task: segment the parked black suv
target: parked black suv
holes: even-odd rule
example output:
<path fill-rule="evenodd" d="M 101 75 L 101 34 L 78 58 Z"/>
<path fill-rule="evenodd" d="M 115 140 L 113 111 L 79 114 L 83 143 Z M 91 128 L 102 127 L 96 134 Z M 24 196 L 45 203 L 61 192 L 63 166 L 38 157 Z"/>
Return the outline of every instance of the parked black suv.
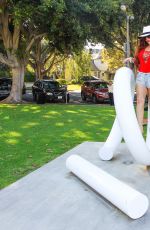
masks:
<path fill-rule="evenodd" d="M 0 78 L 0 98 L 5 98 L 9 96 L 11 90 L 12 84 L 12 79 L 10 78 Z M 25 84 L 23 87 L 22 94 L 25 94 L 26 92 Z"/>
<path fill-rule="evenodd" d="M 32 88 L 33 100 L 37 102 L 38 104 L 42 104 L 46 102 L 47 101 L 56 101 L 69 102 L 70 96 L 69 98 L 69 93 L 67 91 L 67 87 L 65 86 L 61 86 L 59 83 L 59 82 L 52 80 L 38 80 L 33 84 Z"/>

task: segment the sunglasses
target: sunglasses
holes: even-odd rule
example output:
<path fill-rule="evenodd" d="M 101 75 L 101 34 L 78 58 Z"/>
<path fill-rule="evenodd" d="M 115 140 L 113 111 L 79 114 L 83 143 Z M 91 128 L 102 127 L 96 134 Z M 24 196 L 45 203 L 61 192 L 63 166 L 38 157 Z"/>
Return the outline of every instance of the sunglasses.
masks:
<path fill-rule="evenodd" d="M 146 38 L 150 38 L 150 35 L 149 35 L 147 36 L 146 37 Z"/>

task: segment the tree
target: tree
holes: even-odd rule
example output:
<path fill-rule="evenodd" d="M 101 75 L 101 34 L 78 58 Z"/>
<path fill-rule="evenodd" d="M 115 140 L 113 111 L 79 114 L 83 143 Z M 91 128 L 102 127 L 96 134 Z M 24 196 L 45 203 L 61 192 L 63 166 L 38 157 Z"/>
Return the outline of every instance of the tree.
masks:
<path fill-rule="evenodd" d="M 86 1 L 82 0 L 81 1 L 75 0 L 42 0 L 44 1 L 36 0 L 23 0 L 25 1 L 17 0 L 2 0 L 0 3 L 0 40 L 2 48 L 2 52 L 0 54 L 0 61 L 10 67 L 12 72 L 13 82 L 12 89 L 9 97 L 4 102 L 20 102 L 22 97 L 22 89 L 23 85 L 25 68 L 28 62 L 32 47 L 38 40 L 42 41 L 43 37 L 47 36 L 51 46 L 50 48 L 54 50 L 55 49 L 63 54 L 69 54 L 73 52 L 77 52 L 82 49 L 85 43 L 86 39 L 92 39 L 98 35 L 98 30 L 96 34 L 94 34 L 94 26 L 99 24 L 99 18 L 94 12 L 95 6 L 93 7 L 90 0 Z"/>
<path fill-rule="evenodd" d="M 76 54 L 75 53 L 69 57 L 65 59 L 65 61 L 61 66 L 62 70 L 63 68 L 64 70 L 63 65 L 65 65 L 64 76 L 65 80 L 74 80 L 75 82 L 79 82 L 81 77 L 85 75 L 90 75 L 91 73 L 91 56 L 87 51 L 83 50 Z"/>
<path fill-rule="evenodd" d="M 80 50 L 82 50 L 86 40 L 97 41 L 106 45 L 106 47 L 115 47 L 121 50 L 126 39 L 125 16 L 120 11 L 120 0 L 71 0 L 23 0 L 25 1 L 17 0 L 0 0 L 0 62 L 10 67 L 12 72 L 13 82 L 12 88 L 10 96 L 6 100 L 6 102 L 20 102 L 22 97 L 22 89 L 24 78 L 24 71 L 29 59 L 33 45 L 39 40 L 44 38 L 48 39 L 50 46 L 50 50 L 56 50 L 61 53 L 66 55 L 76 53 Z M 141 2 L 141 0 L 126 0 L 126 2 L 130 7 L 135 17 L 131 31 L 134 41 L 137 30 L 135 22 L 138 21 L 140 26 L 140 31 L 143 25 L 149 18 L 149 1 L 145 0 Z M 140 1 L 141 7 L 139 4 Z"/>
<path fill-rule="evenodd" d="M 132 13 L 134 17 L 134 20 L 130 22 L 130 30 L 131 44 L 132 50 L 132 52 L 134 56 L 135 49 L 137 45 L 138 41 L 138 35 L 142 33 L 143 29 L 143 27 L 149 25 L 150 21 L 150 0 L 134 0 L 132 6 L 131 4 Z"/>
<path fill-rule="evenodd" d="M 21 101 L 22 95 L 22 90 L 24 78 L 24 73 L 25 67 L 28 62 L 30 52 L 33 45 L 36 40 L 45 36 L 46 33 L 48 33 L 49 28 L 54 28 L 51 25 L 55 24 L 59 18 L 62 12 L 64 7 L 63 0 L 58 0 L 57 2 L 53 0 L 49 1 L 43 0 L 44 1 L 36 0 L 26 0 L 22 1 L 16 0 L 2 0 L 0 3 L 0 43 L 2 47 L 0 55 L 0 61 L 10 67 L 11 69 L 13 80 L 12 89 L 9 97 L 4 102 L 12 102 L 17 103 Z M 49 15 L 55 15 L 55 17 L 47 19 Z"/>
<path fill-rule="evenodd" d="M 66 56 L 61 54 L 57 49 L 52 46 L 51 46 L 50 42 L 46 39 L 38 38 L 35 42 L 31 52 L 30 55 L 29 63 L 34 70 L 35 71 L 36 79 L 41 79 L 50 72 L 54 65 L 58 64 L 60 62 L 65 59 Z"/>
<path fill-rule="evenodd" d="M 98 40 L 103 42 L 106 40 L 108 31 L 111 27 L 111 21 L 113 18 L 113 14 L 116 10 L 118 1 L 114 0 L 113 1 L 107 0 L 96 1 L 84 0 L 79 1 L 77 0 L 42 0 L 44 1 L 36 0 L 2 0 L 0 3 L 0 33 L 1 45 L 3 45 L 3 52 L 0 53 L 0 61 L 10 67 L 12 72 L 13 82 L 12 89 L 10 95 L 6 100 L 6 102 L 20 102 L 22 97 L 22 89 L 24 78 L 24 73 L 25 67 L 28 62 L 32 47 L 36 42 L 46 36 L 51 44 L 51 48 L 55 49 L 63 54 L 69 54 L 75 52 L 75 53 L 82 49 L 87 39 Z"/>
<path fill-rule="evenodd" d="M 34 1 L 24 1 L 22 4 L 21 1 L 8 1 L 4 0 L 0 2 L 0 31 L 1 47 L 3 44 L 3 52 L 0 53 L 0 61 L 10 67 L 12 72 L 13 82 L 12 89 L 10 95 L 5 101 L 17 102 L 21 101 L 22 94 L 22 90 L 24 78 L 24 71 L 27 60 L 28 54 L 30 50 L 33 43 L 41 34 L 36 34 L 36 29 L 33 29 L 32 33 L 28 33 L 33 26 L 31 26 L 33 14 L 37 8 L 38 4 Z M 29 3 L 30 2 L 30 6 Z"/>
<path fill-rule="evenodd" d="M 87 38 L 94 37 L 91 31 L 93 27 L 92 25 L 95 25 L 95 21 L 93 19 L 93 15 L 94 17 L 93 11 L 91 14 L 91 9 L 87 2 L 91 1 L 80 1 L 80 2 L 76 0 L 72 1 L 68 0 L 64 0 L 65 4 L 64 12 L 59 19 L 51 29 L 47 35 L 46 40 L 38 39 L 33 47 L 31 55 L 30 64 L 34 67 L 36 74 L 39 79 L 42 75 L 51 69 L 54 64 L 58 59 L 58 55 L 60 56 L 62 55 L 67 58 L 68 56 L 76 53 L 80 53 L 84 46 Z M 45 65 L 49 60 L 49 67 L 45 70 Z M 40 71 L 44 68 L 44 72 Z M 55 62 L 55 56 L 57 60 Z"/>
<path fill-rule="evenodd" d="M 142 32 L 143 26 L 145 26 L 149 25 L 150 21 L 150 0 L 134 0 L 132 6 L 132 12 L 134 16 L 134 18 L 131 29 L 132 29 L 132 33 L 133 31 L 134 33 L 137 38 L 137 34 Z"/>
<path fill-rule="evenodd" d="M 80 53 L 74 56 L 74 60 L 77 66 L 78 71 L 77 72 L 75 76 L 74 74 L 74 78 L 78 81 L 80 81 L 84 75 L 85 76 L 91 75 L 91 54 L 89 54 L 86 50 L 82 50 Z"/>
<path fill-rule="evenodd" d="M 121 68 L 123 64 L 124 54 L 123 52 L 116 48 L 104 48 L 102 51 L 101 57 L 102 55 L 102 61 L 105 63 L 107 63 L 109 71 L 112 73 L 116 73 L 115 72 L 120 66 Z"/>

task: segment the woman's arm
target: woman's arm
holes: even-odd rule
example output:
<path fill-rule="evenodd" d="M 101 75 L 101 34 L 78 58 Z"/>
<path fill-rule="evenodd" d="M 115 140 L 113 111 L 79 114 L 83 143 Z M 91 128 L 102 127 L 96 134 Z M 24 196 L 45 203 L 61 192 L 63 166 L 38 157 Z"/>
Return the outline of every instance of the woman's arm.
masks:
<path fill-rule="evenodd" d="M 128 62 L 131 63 L 135 63 L 135 58 L 131 57 L 129 57 L 123 60 L 125 61 L 122 62 L 126 63 Z"/>

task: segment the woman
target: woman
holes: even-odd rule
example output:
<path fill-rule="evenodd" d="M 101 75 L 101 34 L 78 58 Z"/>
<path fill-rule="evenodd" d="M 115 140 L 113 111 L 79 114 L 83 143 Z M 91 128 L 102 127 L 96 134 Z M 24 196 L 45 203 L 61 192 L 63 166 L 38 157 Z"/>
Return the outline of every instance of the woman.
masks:
<path fill-rule="evenodd" d="M 136 108 L 137 118 L 142 134 L 143 132 L 143 126 L 144 110 L 144 106 L 146 95 L 148 95 L 149 100 L 150 98 L 150 26 L 147 26 L 143 28 L 143 33 L 138 37 L 139 39 L 139 44 L 136 51 L 135 56 L 134 58 L 131 57 L 126 59 L 125 58 L 125 62 L 129 62 L 134 63 L 137 67 L 136 87 L 137 99 L 137 106 Z"/>

